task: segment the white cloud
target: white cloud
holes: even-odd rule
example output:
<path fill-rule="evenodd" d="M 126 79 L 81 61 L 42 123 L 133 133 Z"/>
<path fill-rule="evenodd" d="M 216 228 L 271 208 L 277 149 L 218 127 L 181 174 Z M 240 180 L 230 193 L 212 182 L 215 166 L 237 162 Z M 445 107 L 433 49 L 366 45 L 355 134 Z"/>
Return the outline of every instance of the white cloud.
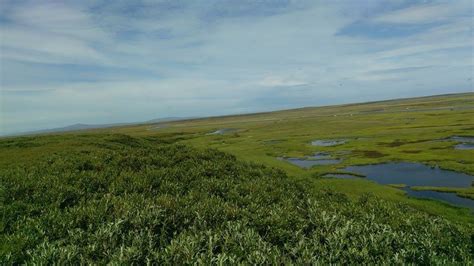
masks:
<path fill-rule="evenodd" d="M 0 24 L 1 39 L 0 46 L 2 60 L 8 59 L 12 60 L 27 61 L 35 63 L 50 63 L 65 64 L 106 63 L 106 56 L 95 48 L 94 44 L 105 43 L 108 39 L 107 35 L 98 27 L 94 23 L 90 15 L 78 8 L 74 8 L 58 2 L 27 2 L 23 5 L 14 6 L 6 16 L 8 20 L 14 22 L 7 24 Z"/>
<path fill-rule="evenodd" d="M 455 4 L 452 1 L 441 3 L 419 5 L 389 12 L 376 17 L 372 20 L 375 22 L 402 24 L 410 24 L 427 23 L 438 22 L 448 20 L 460 14 L 466 14 L 466 11 L 472 10 L 472 2 L 469 0 L 457 0 Z"/>
<path fill-rule="evenodd" d="M 100 60 L 104 60 L 104 56 L 96 50 L 89 46 L 87 42 L 56 34 L 47 34 L 34 30 L 22 27 L 9 27 L 1 26 L 2 37 L 1 46 L 2 51 L 1 56 L 6 59 L 13 59 L 23 61 L 29 61 L 39 63 L 74 63 L 95 62 Z"/>
<path fill-rule="evenodd" d="M 307 84 L 307 82 L 289 77 L 269 76 L 263 78 L 259 83 L 258 81 L 258 85 L 266 87 L 270 87 L 289 86 L 296 86 L 303 85 Z"/>
<path fill-rule="evenodd" d="M 103 33 L 93 22 L 91 16 L 87 13 L 79 8 L 74 8 L 61 3 L 62 2 L 55 2 L 53 3 L 47 3 L 37 4 L 30 8 L 21 8 L 15 9 L 10 15 L 10 19 L 14 20 L 19 25 L 32 29 L 36 29 L 45 33 L 54 33 L 73 37 L 84 40 L 94 40 L 96 41 L 102 37 Z"/>

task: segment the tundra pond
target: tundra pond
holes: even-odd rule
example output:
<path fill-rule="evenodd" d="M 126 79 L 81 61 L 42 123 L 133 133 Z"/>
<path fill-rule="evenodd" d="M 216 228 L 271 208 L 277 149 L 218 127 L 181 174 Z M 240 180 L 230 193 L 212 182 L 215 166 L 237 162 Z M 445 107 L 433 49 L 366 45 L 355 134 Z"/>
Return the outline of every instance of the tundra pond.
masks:
<path fill-rule="evenodd" d="M 395 184 L 402 184 L 406 185 L 403 189 L 410 196 L 424 198 L 428 198 L 440 200 L 456 205 L 469 208 L 474 211 L 474 200 L 460 197 L 454 193 L 450 193 L 427 190 L 428 191 L 414 191 L 410 187 L 420 186 L 439 187 L 466 188 L 471 187 L 474 180 L 474 176 L 453 171 L 445 170 L 435 167 L 431 167 L 420 163 L 396 162 L 379 164 L 369 165 L 350 166 L 343 169 L 346 171 L 364 175 L 368 179 L 384 185 Z M 355 178 L 355 176 L 347 175 L 337 176 L 339 175 L 332 175 L 337 178 Z"/>
<path fill-rule="evenodd" d="M 348 141 L 344 139 L 336 139 L 334 140 L 315 140 L 310 143 L 314 146 L 327 147 L 341 145 L 346 143 Z"/>

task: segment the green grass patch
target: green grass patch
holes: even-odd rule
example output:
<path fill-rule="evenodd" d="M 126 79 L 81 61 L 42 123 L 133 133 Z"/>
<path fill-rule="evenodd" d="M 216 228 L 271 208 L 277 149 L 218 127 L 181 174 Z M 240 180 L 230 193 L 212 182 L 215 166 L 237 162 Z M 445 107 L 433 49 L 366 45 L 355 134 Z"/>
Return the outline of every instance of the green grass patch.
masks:
<path fill-rule="evenodd" d="M 408 186 L 405 184 L 388 184 L 388 186 L 399 189 L 405 188 Z"/>
<path fill-rule="evenodd" d="M 363 174 L 351 172 L 345 171 L 328 171 L 330 172 L 325 172 L 324 175 L 348 175 L 361 178 L 365 178 L 366 176 Z"/>

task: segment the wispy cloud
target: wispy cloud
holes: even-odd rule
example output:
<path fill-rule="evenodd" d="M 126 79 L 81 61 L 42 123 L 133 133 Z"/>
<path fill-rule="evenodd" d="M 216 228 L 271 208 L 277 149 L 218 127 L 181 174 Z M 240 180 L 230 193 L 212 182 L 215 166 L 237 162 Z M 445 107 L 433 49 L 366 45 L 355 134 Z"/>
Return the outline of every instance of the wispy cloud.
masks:
<path fill-rule="evenodd" d="M 460 0 L 455 4 L 451 1 L 447 1 L 439 3 L 430 3 L 412 6 L 376 16 L 373 20 L 375 22 L 401 24 L 417 24 L 424 23 L 422 24 L 444 22 L 459 18 L 460 16 L 464 16 L 468 17 L 472 16 L 472 1 L 468 0 Z"/>

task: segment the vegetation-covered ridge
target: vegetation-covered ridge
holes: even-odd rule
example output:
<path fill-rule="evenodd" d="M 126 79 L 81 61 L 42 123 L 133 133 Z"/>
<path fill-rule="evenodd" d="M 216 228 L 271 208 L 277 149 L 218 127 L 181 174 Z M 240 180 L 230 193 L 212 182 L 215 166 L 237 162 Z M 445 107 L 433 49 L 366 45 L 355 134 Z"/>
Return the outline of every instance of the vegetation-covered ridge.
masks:
<path fill-rule="evenodd" d="M 472 230 L 465 225 L 457 224 L 412 208 L 407 205 L 384 200 L 365 194 L 354 201 L 342 194 L 329 190 L 313 190 L 303 182 L 287 177 L 283 171 L 237 160 L 234 156 L 215 150 L 194 149 L 174 142 L 176 137 L 132 137 L 124 135 L 69 135 L 8 139 L 0 140 L 0 153 L 8 153 L 13 160 L 2 163 L 0 169 L 0 193 L 2 213 L 0 243 L 1 264 L 22 263 L 108 263 L 207 264 L 230 263 L 258 264 L 281 263 L 429 263 L 440 264 L 455 262 L 467 264 L 472 261 L 473 242 Z M 24 155 L 26 150 L 31 156 L 23 162 L 19 154 Z"/>

